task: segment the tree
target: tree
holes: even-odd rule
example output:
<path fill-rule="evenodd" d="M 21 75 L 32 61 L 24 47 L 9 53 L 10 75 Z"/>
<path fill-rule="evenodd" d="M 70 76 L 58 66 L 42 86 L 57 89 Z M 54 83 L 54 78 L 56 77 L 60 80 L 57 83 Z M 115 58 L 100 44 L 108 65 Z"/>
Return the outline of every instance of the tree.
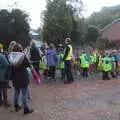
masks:
<path fill-rule="evenodd" d="M 78 27 L 75 26 L 77 26 L 79 22 L 77 23 L 76 24 L 77 20 L 76 21 L 75 16 L 78 20 L 78 16 L 77 18 L 74 10 L 72 5 L 67 3 L 69 1 L 67 0 L 48 0 L 47 2 L 46 11 L 44 11 L 44 15 L 43 20 L 44 18 L 43 22 L 44 21 L 42 33 L 43 33 L 43 39 L 47 42 L 49 43 L 52 42 L 56 44 L 63 43 L 65 38 L 68 37 L 75 36 L 75 34 L 79 34 L 78 33 Z M 77 30 L 77 33 L 76 32 Z"/>
<path fill-rule="evenodd" d="M 84 34 L 83 40 L 83 44 L 88 44 L 92 46 L 97 40 L 97 38 L 98 38 L 100 34 L 99 33 L 99 29 L 95 26 L 88 26 L 88 27 L 85 33 Z"/>
<path fill-rule="evenodd" d="M 94 25 L 101 29 L 102 29 L 109 24 L 114 20 L 120 18 L 120 11 L 119 13 L 120 9 L 120 5 L 116 6 L 110 7 L 103 7 L 101 11 L 100 12 L 96 12 L 91 15 L 86 21 L 88 25 Z"/>
<path fill-rule="evenodd" d="M 0 42 L 3 43 L 6 48 L 8 47 L 9 43 L 13 40 L 14 40 L 20 43 L 25 47 L 27 45 L 28 45 L 30 39 L 29 34 L 29 30 L 30 28 L 28 23 L 28 19 L 29 19 L 27 14 L 25 12 L 18 9 L 11 9 L 13 10 L 9 12 L 8 10 L 4 9 L 5 10 L 0 10 Z"/>

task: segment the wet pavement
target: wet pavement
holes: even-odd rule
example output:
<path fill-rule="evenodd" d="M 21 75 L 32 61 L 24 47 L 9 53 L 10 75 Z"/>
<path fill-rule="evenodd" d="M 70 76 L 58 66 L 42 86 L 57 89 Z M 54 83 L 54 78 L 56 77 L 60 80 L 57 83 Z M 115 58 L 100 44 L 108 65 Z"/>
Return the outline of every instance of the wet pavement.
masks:
<path fill-rule="evenodd" d="M 120 79 L 105 81 L 100 80 L 101 75 L 93 75 L 88 78 L 75 77 L 75 82 L 67 85 L 58 80 L 59 81 L 54 81 L 46 82 L 42 85 L 40 86 L 33 83 L 31 85 L 30 92 L 31 90 L 31 95 L 32 97 L 30 102 L 30 106 L 35 109 L 35 112 L 30 115 L 24 116 L 22 111 L 18 113 L 15 113 L 13 107 L 6 109 L 2 107 L 0 107 L 0 120 L 120 120 Z M 11 99 L 12 99 L 12 90 L 9 90 L 9 94 Z"/>

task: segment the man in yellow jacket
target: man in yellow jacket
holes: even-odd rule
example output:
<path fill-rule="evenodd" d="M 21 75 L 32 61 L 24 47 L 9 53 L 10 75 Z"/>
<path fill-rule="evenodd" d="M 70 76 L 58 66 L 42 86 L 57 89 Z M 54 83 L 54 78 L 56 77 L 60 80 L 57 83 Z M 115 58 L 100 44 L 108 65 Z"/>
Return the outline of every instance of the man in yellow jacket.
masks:
<path fill-rule="evenodd" d="M 64 54 L 63 58 L 65 67 L 65 74 L 67 77 L 67 81 L 64 82 L 68 84 L 74 81 L 73 78 L 72 72 L 71 69 L 71 62 L 73 55 L 73 51 L 72 47 L 70 43 L 71 43 L 71 39 L 70 38 L 66 38 L 65 40 L 65 44 L 66 46 L 65 47 Z"/>

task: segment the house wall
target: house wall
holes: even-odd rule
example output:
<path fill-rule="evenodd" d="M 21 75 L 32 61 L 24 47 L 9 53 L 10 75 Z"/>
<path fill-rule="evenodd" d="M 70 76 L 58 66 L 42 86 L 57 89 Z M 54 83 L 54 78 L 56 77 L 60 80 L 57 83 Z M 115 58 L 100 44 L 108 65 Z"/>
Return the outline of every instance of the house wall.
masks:
<path fill-rule="evenodd" d="M 120 22 L 117 22 L 115 23 L 105 30 L 104 31 L 102 35 L 102 38 L 106 38 L 112 41 L 115 41 L 120 39 Z"/>

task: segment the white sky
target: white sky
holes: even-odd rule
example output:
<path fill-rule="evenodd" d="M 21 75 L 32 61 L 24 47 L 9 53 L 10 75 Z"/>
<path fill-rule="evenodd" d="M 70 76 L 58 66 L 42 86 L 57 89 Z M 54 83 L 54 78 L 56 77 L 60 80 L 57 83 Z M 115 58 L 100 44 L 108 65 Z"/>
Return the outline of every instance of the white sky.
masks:
<path fill-rule="evenodd" d="M 1 10 L 3 8 L 9 8 L 8 5 L 12 5 L 13 4 L 17 1 L 18 3 L 18 8 L 23 9 L 21 10 L 26 10 L 29 14 L 31 19 L 31 23 L 30 24 L 32 28 L 36 28 L 40 26 L 41 19 L 40 18 L 40 13 L 45 9 L 46 1 L 46 0 L 0 0 L 0 6 Z M 86 17 L 93 13 L 94 12 L 100 11 L 101 8 L 105 6 L 112 6 L 120 4 L 120 0 L 83 0 L 83 2 L 85 6 L 86 12 L 84 12 L 84 16 Z"/>

